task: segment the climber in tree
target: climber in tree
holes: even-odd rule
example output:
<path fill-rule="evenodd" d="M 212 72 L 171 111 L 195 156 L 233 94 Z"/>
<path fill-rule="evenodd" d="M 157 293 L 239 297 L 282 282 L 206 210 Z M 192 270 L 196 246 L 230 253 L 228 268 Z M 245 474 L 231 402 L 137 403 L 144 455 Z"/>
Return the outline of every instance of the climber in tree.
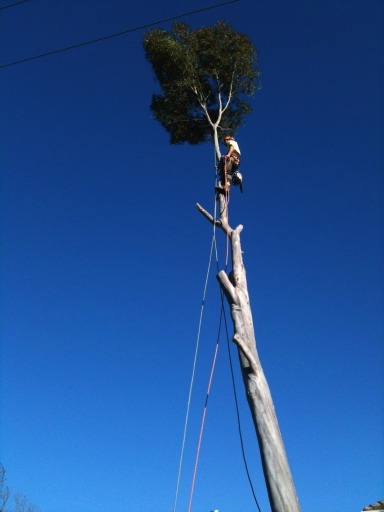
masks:
<path fill-rule="evenodd" d="M 241 154 L 239 146 L 233 136 L 227 136 L 224 138 L 224 142 L 227 148 L 226 154 L 221 157 L 219 163 L 218 167 L 220 178 L 220 183 L 219 188 L 223 188 L 226 190 L 228 190 L 232 180 L 235 185 L 241 185 L 242 179 L 241 175 L 237 172 L 240 165 L 240 158 Z"/>

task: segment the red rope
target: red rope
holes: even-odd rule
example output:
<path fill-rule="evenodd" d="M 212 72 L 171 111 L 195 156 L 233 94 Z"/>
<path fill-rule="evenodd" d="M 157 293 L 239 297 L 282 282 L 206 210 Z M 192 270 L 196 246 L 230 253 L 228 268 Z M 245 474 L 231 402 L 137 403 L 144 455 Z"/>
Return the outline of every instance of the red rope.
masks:
<path fill-rule="evenodd" d="M 198 464 L 201 446 L 204 427 L 207 409 L 207 405 L 211 387 L 216 361 L 218 350 L 218 345 L 219 341 L 217 341 L 215 351 L 213 362 L 210 375 L 207 392 L 203 413 L 202 420 L 199 437 L 197 451 L 196 455 L 193 475 L 190 496 L 188 508 L 188 512 L 192 511 L 191 510 L 192 502 L 196 478 Z"/>
<path fill-rule="evenodd" d="M 190 495 L 188 507 L 188 512 L 191 512 L 193 498 L 196 479 L 198 465 L 200 453 L 205 422 L 207 410 L 207 406 L 211 388 L 216 362 L 218 352 L 219 342 L 219 336 L 216 343 L 214 356 L 208 385 L 205 403 L 203 413 L 199 436 L 197 449 L 196 454 L 193 474 Z M 229 194 L 229 190 L 225 190 L 225 206 L 227 209 L 227 218 L 228 216 Z M 223 186 L 226 187 L 227 169 L 227 163 L 225 160 L 224 169 L 224 182 Z M 226 262 L 226 267 L 228 263 L 229 242 L 229 238 L 227 235 Z"/>

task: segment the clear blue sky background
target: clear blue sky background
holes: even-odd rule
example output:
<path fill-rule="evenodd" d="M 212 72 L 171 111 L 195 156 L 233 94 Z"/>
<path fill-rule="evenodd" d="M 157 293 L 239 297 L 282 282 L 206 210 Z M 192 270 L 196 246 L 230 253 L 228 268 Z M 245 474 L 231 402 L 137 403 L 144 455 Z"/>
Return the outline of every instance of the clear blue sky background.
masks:
<path fill-rule="evenodd" d="M 172 512 L 188 392 L 213 227 L 194 209 L 196 201 L 213 211 L 214 162 L 212 146 L 170 146 L 166 132 L 150 117 L 149 102 L 157 87 L 142 49 L 142 29 L 123 36 L 0 70 L 1 98 L 1 456 L 12 492 L 22 492 L 44 512 Z M 231 225 L 244 224 L 242 241 L 259 353 L 273 398 L 303 512 L 358 512 L 367 504 L 384 498 L 383 255 L 384 2 L 380 0 L 241 0 L 236 3 L 182 18 L 196 28 L 223 19 L 251 37 L 259 52 L 262 88 L 252 101 L 253 111 L 237 134 L 243 154 L 244 195 L 233 189 L 230 206 Z M 202 0 L 141 1 L 137 0 L 32 0 L 0 11 L 0 60 L 3 64 L 213 5 Z M 210 397 L 192 511 L 256 511 L 242 462 L 225 336 L 222 340 Z M 186 512 L 198 434 L 219 321 L 219 292 L 214 268 L 210 274 L 177 510 Z M 247 458 L 262 512 L 269 510 L 256 439 L 242 386 L 235 347 L 231 347 Z M 219 232 L 219 267 L 225 266 L 225 241 Z"/>

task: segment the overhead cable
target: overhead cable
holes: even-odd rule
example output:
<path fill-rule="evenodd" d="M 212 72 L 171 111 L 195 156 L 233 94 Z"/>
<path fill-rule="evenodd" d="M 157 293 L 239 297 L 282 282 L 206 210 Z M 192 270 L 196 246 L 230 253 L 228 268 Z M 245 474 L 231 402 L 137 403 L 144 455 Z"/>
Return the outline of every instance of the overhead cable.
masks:
<path fill-rule="evenodd" d="M 226 5 L 240 1 L 241 0 L 230 0 L 225 2 L 188 12 L 139 26 L 115 33 L 110 35 L 104 36 L 84 42 L 65 47 L 22 59 L 8 63 L 0 65 L 0 69 L 12 66 L 45 57 L 70 50 L 114 38 L 132 32 L 145 29 L 163 23 L 175 20 L 179 18 L 188 16 L 220 7 Z"/>
<path fill-rule="evenodd" d="M 20 4 L 25 3 L 31 0 L 19 0 L 18 2 L 10 3 L 12 4 L 7 4 L 3 6 L 0 6 L 0 10 L 1 10 L 12 7 L 16 6 Z"/>

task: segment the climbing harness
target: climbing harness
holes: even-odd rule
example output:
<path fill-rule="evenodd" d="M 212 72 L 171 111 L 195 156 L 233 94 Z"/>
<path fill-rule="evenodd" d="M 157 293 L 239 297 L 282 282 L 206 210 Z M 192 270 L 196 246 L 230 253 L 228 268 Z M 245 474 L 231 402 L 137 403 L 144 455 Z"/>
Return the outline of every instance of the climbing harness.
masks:
<path fill-rule="evenodd" d="M 243 192 L 243 177 L 239 170 L 240 164 L 240 160 L 238 156 L 234 154 L 229 158 L 232 158 L 232 165 L 228 171 L 228 159 L 222 156 L 217 168 L 220 173 L 220 184 L 216 189 L 218 192 L 223 191 L 229 191 L 230 184 L 232 183 L 236 186 L 239 186 L 241 192 Z"/>

